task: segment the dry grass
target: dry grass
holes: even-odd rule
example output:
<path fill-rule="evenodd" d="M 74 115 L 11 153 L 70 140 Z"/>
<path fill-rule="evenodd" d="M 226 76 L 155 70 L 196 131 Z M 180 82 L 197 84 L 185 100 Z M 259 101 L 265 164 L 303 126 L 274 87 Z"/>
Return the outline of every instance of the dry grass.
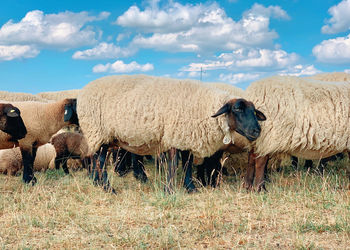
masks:
<path fill-rule="evenodd" d="M 210 248 L 219 249 L 223 248 L 294 249 L 332 248 L 350 249 L 350 194 L 348 188 L 349 182 L 342 169 L 321 176 L 303 171 L 291 171 L 287 168 L 284 173 L 272 173 L 271 183 L 267 185 L 268 193 L 250 193 L 241 188 L 241 180 L 236 181 L 234 176 L 226 179 L 219 189 L 200 188 L 198 193 L 188 194 L 180 187 L 174 195 L 165 195 L 160 179 L 151 163 L 146 167 L 151 180 L 146 184 L 141 184 L 130 174 L 124 179 L 110 172 L 111 182 L 119 194 L 115 195 L 104 192 L 98 187 L 92 185 L 85 171 L 75 172 L 65 177 L 62 171 L 49 171 L 45 173 L 37 173 L 38 184 L 33 187 L 22 184 L 20 177 L 0 176 L 0 246 L 4 249 L 71 248 L 138 248 Z"/>

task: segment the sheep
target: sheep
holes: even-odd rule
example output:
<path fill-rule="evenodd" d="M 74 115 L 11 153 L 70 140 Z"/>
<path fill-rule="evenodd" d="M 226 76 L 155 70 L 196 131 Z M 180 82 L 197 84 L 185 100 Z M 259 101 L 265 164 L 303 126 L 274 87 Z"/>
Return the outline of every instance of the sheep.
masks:
<path fill-rule="evenodd" d="M 11 101 L 33 101 L 46 102 L 50 102 L 47 99 L 36 96 L 32 94 L 26 93 L 11 92 L 5 91 L 0 91 L 0 100 Z"/>
<path fill-rule="evenodd" d="M 51 138 L 50 142 L 54 147 L 56 151 L 55 165 L 56 169 L 59 169 L 61 163 L 63 169 L 66 174 L 70 174 L 67 166 L 67 158 L 80 159 L 85 167 L 85 159 L 88 155 L 88 146 L 85 138 L 81 133 L 71 132 L 64 132 L 55 135 Z"/>
<path fill-rule="evenodd" d="M 72 123 L 78 124 L 78 121 L 76 111 L 76 99 L 65 99 L 60 101 L 51 103 L 33 102 L 13 102 L 12 104 L 20 109 L 23 120 L 27 130 L 26 136 L 18 141 L 22 156 L 24 168 L 22 180 L 26 183 L 32 182 L 32 184 L 36 184 L 36 179 L 33 174 L 33 165 L 36 153 L 38 147 L 45 144 L 50 140 L 51 136 L 63 127 Z"/>
<path fill-rule="evenodd" d="M 72 99 L 76 99 L 78 95 L 80 90 L 78 89 L 74 89 L 72 90 L 57 91 L 51 92 L 41 92 L 36 94 L 39 98 L 43 98 L 44 99 L 57 101 L 68 98 Z"/>
<path fill-rule="evenodd" d="M 263 123 L 260 137 L 254 142 L 253 149 L 250 153 L 248 166 L 245 179 L 245 184 L 247 188 L 252 188 L 255 173 L 255 187 L 259 190 L 264 189 L 263 176 L 264 169 L 269 157 L 276 154 L 287 154 L 308 159 L 318 159 L 327 157 L 341 152 L 350 150 L 350 129 L 349 125 L 350 119 L 350 85 L 346 83 L 336 83 L 316 82 L 311 79 L 300 78 L 288 76 L 276 76 L 257 81 L 251 84 L 246 91 L 248 100 L 252 101 L 256 107 L 266 114 L 267 121 Z"/>
<path fill-rule="evenodd" d="M 343 72 L 333 72 L 331 73 L 322 73 L 307 77 L 304 78 L 306 79 L 310 79 L 322 81 L 331 82 L 350 82 L 350 74 Z"/>
<path fill-rule="evenodd" d="M 23 121 L 20 110 L 16 107 L 11 104 L 7 103 L 0 103 L 0 149 L 11 148 L 18 145 L 18 140 L 24 138 L 27 133 L 27 130 Z"/>
<path fill-rule="evenodd" d="M 233 131 L 237 131 L 251 141 L 255 140 L 260 135 L 260 126 L 257 120 L 265 120 L 265 114 L 254 108 L 254 104 L 243 99 L 233 96 L 228 93 L 192 80 L 182 80 L 141 75 L 134 76 L 107 76 L 91 82 L 82 89 L 78 95 L 77 108 L 80 126 L 87 140 L 90 152 L 97 152 L 101 145 L 107 145 L 114 142 L 119 146 L 129 151 L 140 155 L 155 154 L 173 149 L 188 150 L 196 157 L 202 158 L 213 154 L 227 144 L 234 143 Z"/>
<path fill-rule="evenodd" d="M 18 148 L 0 150 L 0 173 L 11 175 L 15 175 L 17 172 L 23 168 L 23 163 L 20 148 L 16 147 Z M 49 143 L 39 146 L 37 151 L 34 163 L 34 171 L 42 171 L 54 167 L 54 161 L 56 154 L 55 148 Z"/>

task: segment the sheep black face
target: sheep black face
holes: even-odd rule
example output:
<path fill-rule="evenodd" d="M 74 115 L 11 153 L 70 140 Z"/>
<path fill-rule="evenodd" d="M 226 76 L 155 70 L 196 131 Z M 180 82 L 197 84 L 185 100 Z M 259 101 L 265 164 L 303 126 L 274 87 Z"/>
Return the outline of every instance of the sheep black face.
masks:
<path fill-rule="evenodd" d="M 67 99 L 67 103 L 65 105 L 64 110 L 65 108 L 64 117 L 64 122 L 69 122 L 70 124 L 74 124 L 79 126 L 79 123 L 76 109 L 77 101 L 76 99 Z"/>
<path fill-rule="evenodd" d="M 261 132 L 261 128 L 258 121 L 262 121 L 267 120 L 265 116 L 261 111 L 257 110 L 252 102 L 247 101 L 243 99 L 235 99 L 231 100 L 218 110 L 212 117 L 216 117 L 223 114 L 227 114 L 228 121 L 228 125 L 230 130 L 234 130 L 240 134 L 246 137 L 248 140 L 253 141 L 257 139 Z"/>
<path fill-rule="evenodd" d="M 2 104 L 0 107 L 0 128 L 3 132 L 7 133 L 11 136 L 14 141 L 24 138 L 27 133 L 27 131 L 23 121 L 20 115 L 20 110 L 12 105 L 10 104 Z"/>

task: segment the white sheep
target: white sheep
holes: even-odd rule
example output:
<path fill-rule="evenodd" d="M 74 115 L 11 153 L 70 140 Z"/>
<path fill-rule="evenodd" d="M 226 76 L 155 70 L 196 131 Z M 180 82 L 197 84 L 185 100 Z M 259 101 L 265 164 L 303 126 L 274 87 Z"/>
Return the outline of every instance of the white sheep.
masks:
<path fill-rule="evenodd" d="M 350 74 L 343 72 L 333 72 L 329 73 L 320 73 L 312 76 L 306 77 L 304 78 L 308 79 L 312 79 L 321 81 L 332 82 L 350 82 Z"/>
<path fill-rule="evenodd" d="M 20 113 L 19 109 L 11 104 L 7 103 L 0 103 L 0 149 L 11 148 L 18 145 L 18 140 L 24 138 L 27 132 L 27 131 Z"/>
<path fill-rule="evenodd" d="M 18 141 L 22 156 L 24 168 L 23 175 L 23 181 L 27 183 L 33 180 L 33 185 L 36 181 L 36 180 L 33 174 L 33 164 L 36 154 L 37 148 L 42 145 L 46 144 L 50 140 L 51 136 L 63 127 L 72 123 L 78 123 L 76 112 L 76 99 L 65 99 L 60 101 L 51 103 L 33 102 L 10 102 L 21 110 L 21 115 L 27 130 L 26 136 L 22 139 Z"/>
<path fill-rule="evenodd" d="M 263 173 L 264 167 L 269 156 L 280 154 L 286 154 L 309 159 L 318 159 L 330 156 L 341 152 L 350 150 L 350 85 L 347 83 L 330 83 L 317 81 L 309 79 L 286 76 L 277 76 L 260 80 L 253 83 L 246 90 L 248 100 L 252 101 L 266 116 L 267 120 L 263 123 L 260 137 L 254 143 L 254 152 L 252 155 L 252 160 L 249 165 L 245 181 L 247 189 L 252 187 L 255 172 L 255 184 L 258 189 L 263 188 Z M 255 162 L 255 157 L 258 157 Z"/>
<path fill-rule="evenodd" d="M 90 152 L 97 152 L 101 146 L 115 142 L 120 146 L 133 153 L 141 155 L 156 154 L 175 148 L 181 150 L 188 150 L 196 157 L 205 157 L 213 154 L 227 144 L 235 143 L 234 131 L 241 133 L 249 139 L 254 140 L 259 136 L 260 128 L 257 120 L 264 120 L 264 115 L 259 111 L 255 109 L 253 104 L 233 95 L 193 80 L 182 80 L 141 75 L 134 76 L 109 76 L 98 79 L 85 86 L 78 95 L 77 108 L 80 126 L 87 140 Z"/>
<path fill-rule="evenodd" d="M 4 91 L 0 91 L 0 100 L 9 101 L 34 101 L 45 102 L 49 102 L 49 100 L 37 96 L 32 94 L 26 93 L 12 92 Z"/>
<path fill-rule="evenodd" d="M 42 92 L 35 94 L 40 98 L 41 98 L 49 100 L 53 100 L 57 101 L 68 98 L 77 98 L 78 95 L 80 90 L 78 89 L 74 89 L 72 90 L 57 91 L 47 92 Z"/>

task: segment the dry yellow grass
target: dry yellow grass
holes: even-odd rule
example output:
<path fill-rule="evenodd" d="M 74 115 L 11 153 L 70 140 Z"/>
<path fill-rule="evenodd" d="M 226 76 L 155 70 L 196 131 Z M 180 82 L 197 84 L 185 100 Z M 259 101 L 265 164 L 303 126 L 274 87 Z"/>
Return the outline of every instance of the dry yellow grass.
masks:
<path fill-rule="evenodd" d="M 74 172 L 69 176 L 64 176 L 62 171 L 51 170 L 45 173 L 37 173 L 38 183 L 35 187 L 22 184 L 20 177 L 0 176 L 0 245 L 2 249 L 73 248 L 110 248 L 180 248 L 199 249 L 204 248 L 225 249 L 229 248 L 286 249 L 310 249 L 314 248 L 335 249 L 350 249 L 350 194 L 347 188 L 349 181 L 341 171 L 339 175 L 332 173 L 321 176 L 301 171 L 290 171 L 272 174 L 271 183 L 267 185 L 268 193 L 250 193 L 241 188 L 241 182 L 228 177 L 219 189 L 200 188 L 198 193 L 188 194 L 180 187 L 174 195 L 165 195 L 154 166 L 146 165 L 150 181 L 146 184 L 141 184 L 130 174 L 124 179 L 110 172 L 111 182 L 118 195 L 107 194 L 100 188 L 92 185 L 85 171 Z"/>

